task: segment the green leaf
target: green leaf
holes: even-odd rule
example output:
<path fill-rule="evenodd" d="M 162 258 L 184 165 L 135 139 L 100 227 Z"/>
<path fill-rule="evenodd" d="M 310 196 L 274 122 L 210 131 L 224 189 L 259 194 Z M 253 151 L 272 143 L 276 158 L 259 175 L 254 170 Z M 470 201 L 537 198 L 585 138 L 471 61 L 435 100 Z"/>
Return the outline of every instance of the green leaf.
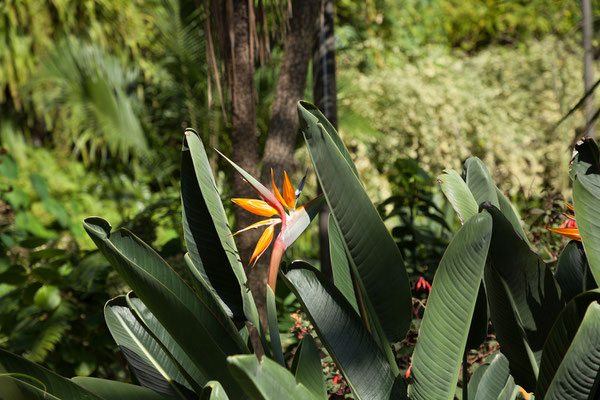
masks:
<path fill-rule="evenodd" d="M 582 243 L 572 239 L 564 248 L 559 258 L 555 273 L 555 277 L 561 288 L 562 293 L 566 301 L 570 301 L 575 296 L 585 291 L 594 289 L 598 287 L 590 270 Z"/>
<path fill-rule="evenodd" d="M 359 317 L 340 291 L 332 284 L 318 271 L 304 262 L 293 262 L 283 277 L 285 282 L 294 293 L 302 305 L 317 333 L 320 340 L 346 379 L 356 399 L 388 399 L 394 383 L 394 375 L 390 366 Z"/>
<path fill-rule="evenodd" d="M 381 339 L 381 347 L 388 345 L 382 341 L 392 342 L 402 340 L 405 336 L 411 322 L 412 297 L 407 274 L 400 251 L 370 200 L 349 162 L 321 123 L 299 103 L 298 107 L 301 126 L 318 179 L 336 224 L 344 240 L 344 244 L 355 276 L 363 293 L 368 310 L 373 310 L 374 314 L 368 316 L 375 325 L 375 332 L 382 330 L 386 337 Z"/>
<path fill-rule="evenodd" d="M 473 373 L 468 383 L 468 400 L 474 400 L 476 396 L 481 380 L 488 368 L 491 363 L 487 362 L 480 365 Z"/>
<path fill-rule="evenodd" d="M 552 329 L 544 346 L 537 386 L 535 392 L 541 399 L 545 398 L 547 390 L 567 353 L 586 313 L 590 304 L 600 300 L 600 288 L 577 295 L 573 298 L 562 311 L 558 317 Z"/>
<path fill-rule="evenodd" d="M 445 169 L 443 174 L 437 177 L 437 181 L 440 183 L 442 191 L 457 214 L 461 224 L 463 224 L 474 215 L 478 213 L 478 205 L 469 188 L 460 175 L 455 171 L 451 169 Z"/>
<path fill-rule="evenodd" d="M 466 183 L 478 205 L 486 201 L 490 202 L 490 203 L 499 208 L 499 205 L 496 188 L 488 170 L 481 160 L 476 157 L 471 157 L 464 162 L 463 173 Z"/>
<path fill-rule="evenodd" d="M 202 391 L 200 396 L 200 400 L 230 400 L 225 392 L 225 391 L 221 385 L 218 381 L 209 381 L 206 385 Z"/>
<path fill-rule="evenodd" d="M 483 375 L 477 387 L 477 392 L 474 400 L 483 400 L 498 399 L 506 384 L 510 376 L 509 373 L 509 363 L 507 358 L 501 353 L 496 354 L 496 355 Z"/>
<path fill-rule="evenodd" d="M 322 125 L 338 149 L 356 177 L 359 178 L 359 175 L 355 165 L 346 147 L 337 133 L 336 129 L 333 126 L 315 105 L 305 101 L 299 101 L 298 106 L 298 111 L 300 115 L 300 126 L 303 131 L 308 130 L 312 132 L 312 134 L 318 134 L 319 132 L 318 124 Z"/>
<path fill-rule="evenodd" d="M 170 400 L 179 399 L 179 397 L 166 396 L 147 388 L 121 382 L 91 377 L 74 377 L 71 380 L 82 387 L 106 400 L 129 400 L 133 399 L 140 400 Z"/>
<path fill-rule="evenodd" d="M 435 276 L 419 332 L 419 337 L 413 354 L 411 374 L 413 382 L 409 387 L 409 398 L 417 400 L 453 399 L 477 297 L 484 270 L 492 233 L 492 219 L 489 214 L 476 214 L 466 222 L 450 243 L 440 263 Z"/>
<path fill-rule="evenodd" d="M 198 387 L 193 381 L 189 382 L 175 365 L 171 355 L 162 345 L 136 318 L 135 314 L 130 310 L 125 296 L 119 296 L 107 302 L 104 309 L 105 319 L 112 336 L 125 355 L 138 380 L 144 386 L 165 394 L 176 395 L 180 389 L 176 383 L 185 386 L 191 390 L 193 385 Z"/>
<path fill-rule="evenodd" d="M 51 311 L 57 308 L 60 304 L 62 299 L 58 288 L 54 286 L 44 285 L 37 290 L 34 296 L 34 303 L 41 309 L 45 311 Z"/>
<path fill-rule="evenodd" d="M 14 375 L 10 379 L 17 383 L 30 393 L 37 393 L 41 394 L 45 392 L 59 399 L 66 400 L 76 399 L 79 400 L 97 400 L 101 398 L 74 383 L 70 380 L 60 376 L 49 370 L 7 351 L 0 349 L 0 374 L 5 373 L 21 374 L 29 376 L 36 380 L 29 379 L 19 375 Z M 5 383 L 2 381 L 8 378 L 0 378 L 0 387 L 4 387 Z M 40 390 L 39 382 L 43 383 L 45 390 Z M 26 399 L 32 398 L 31 395 L 22 397 Z"/>
<path fill-rule="evenodd" d="M 35 173 L 29 175 L 30 181 L 34 190 L 42 200 L 43 200 L 49 197 L 49 190 L 47 182 L 45 178 L 39 174 Z"/>
<path fill-rule="evenodd" d="M 242 265 L 240 261 L 235 243 L 232 237 L 227 218 L 202 142 L 194 130 L 186 130 L 184 146 L 182 153 L 182 202 L 184 231 L 186 243 L 193 264 L 214 291 L 228 313 L 237 321 L 244 321 L 244 316 L 258 327 L 258 312 L 247 286 L 247 279 Z"/>
<path fill-rule="evenodd" d="M 589 265 L 596 282 L 600 283 L 600 224 L 598 220 L 599 215 L 600 197 L 600 162 L 598 158 L 599 151 L 594 139 L 587 138 L 578 143 L 575 148 L 576 152 L 571 165 L 571 175 L 573 179 L 573 192 L 575 215 L 577 220 L 577 224 Z"/>
<path fill-rule="evenodd" d="M 55 217 L 60 225 L 64 228 L 68 228 L 71 222 L 69 214 L 63 204 L 54 198 L 48 197 L 43 200 L 43 205 L 46 210 Z"/>
<path fill-rule="evenodd" d="M 598 386 L 598 376 L 600 369 L 600 334 L 600 306 L 596 300 L 590 304 L 578 330 L 553 379 L 544 398 L 548 400 L 584 400 L 597 398 L 600 393 Z"/>
<path fill-rule="evenodd" d="M 349 263 L 344 248 L 343 240 L 336 226 L 332 216 L 330 213 L 329 220 L 329 234 L 330 256 L 333 273 L 334 283 L 347 300 L 353 307 L 358 315 L 359 311 L 355 295 Z"/>
<path fill-rule="evenodd" d="M 522 226 L 520 218 L 514 209 L 512 205 L 503 193 L 496 187 L 499 204 L 499 209 L 512 225 L 515 230 L 524 241 L 531 247 L 531 244 Z"/>
<path fill-rule="evenodd" d="M 267 286 L 266 292 L 267 302 L 267 310 L 269 330 L 269 336 L 270 336 L 272 352 L 274 360 L 280 364 L 285 367 L 285 363 L 282 349 L 281 345 L 281 341 L 279 332 L 277 318 L 277 312 L 276 307 L 275 296 L 270 286 Z"/>
<path fill-rule="evenodd" d="M 503 353 L 509 360 L 511 373 L 517 384 L 530 392 L 534 390 L 537 379 L 538 367 L 544 343 L 553 324 L 564 305 L 559 288 L 551 271 L 516 232 L 509 221 L 500 210 L 488 203 L 482 205 L 493 217 L 493 231 L 489 254 L 489 265 L 486 269 L 485 280 L 491 319 Z"/>
<path fill-rule="evenodd" d="M 312 400 L 318 398 L 302 384 L 297 383 L 293 375 L 286 369 L 277 363 L 265 357 L 259 362 L 255 355 L 240 355 L 228 357 L 228 362 L 233 374 L 249 396 L 254 400 L 280 400 L 284 399 L 295 400 Z"/>
<path fill-rule="evenodd" d="M 294 356 L 291 368 L 291 372 L 296 377 L 296 381 L 305 386 L 319 398 L 327 399 L 327 392 L 325 382 L 325 378 L 323 373 L 319 351 L 313 338 L 309 333 L 302 338 Z"/>
<path fill-rule="evenodd" d="M 219 380 L 231 396 L 236 398 L 240 393 L 240 388 L 230 375 L 226 362 L 226 356 L 234 354 L 247 353 L 248 351 L 231 320 L 225 317 L 221 309 L 215 310 L 212 303 L 197 295 L 160 256 L 129 231 L 121 229 L 111 233 L 109 223 L 101 218 L 91 217 L 84 220 L 84 227 L 95 243 L 125 281 L 177 342 L 207 379 Z"/>
<path fill-rule="evenodd" d="M 126 295 L 127 306 L 135 315 L 137 319 L 159 344 L 163 345 L 165 351 L 172 359 L 174 364 L 194 390 L 197 390 L 206 383 L 206 379 L 187 354 L 169 333 L 156 317 L 148 309 L 144 303 L 131 292 Z"/>

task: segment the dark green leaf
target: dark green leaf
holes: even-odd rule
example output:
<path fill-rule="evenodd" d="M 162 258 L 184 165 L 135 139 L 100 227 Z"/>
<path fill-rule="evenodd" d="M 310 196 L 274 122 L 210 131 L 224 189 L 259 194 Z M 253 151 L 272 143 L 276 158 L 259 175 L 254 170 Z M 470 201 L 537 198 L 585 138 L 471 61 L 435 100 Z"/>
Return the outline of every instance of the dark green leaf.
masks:
<path fill-rule="evenodd" d="M 187 130 L 182 155 L 182 191 L 183 221 L 186 244 L 193 264 L 213 289 L 229 314 L 237 321 L 242 321 L 247 318 L 256 325 L 258 320 L 257 311 L 246 284 L 247 279 L 239 258 L 236 246 L 231 234 L 227 219 L 203 145 L 195 131 Z"/>
<path fill-rule="evenodd" d="M 138 320 L 153 337 L 157 342 L 163 346 L 166 353 L 173 361 L 175 365 L 193 389 L 197 390 L 206 383 L 206 379 L 187 354 L 152 313 L 148 309 L 144 303 L 131 292 L 126 295 L 127 304 Z M 178 380 L 181 384 L 186 384 Z"/>
<path fill-rule="evenodd" d="M 557 371 L 570 347 L 590 304 L 596 301 L 600 301 L 600 289 L 596 289 L 575 296 L 567 305 L 560 314 L 553 327 L 544 346 L 537 385 L 535 393 L 540 398 L 545 398 L 546 393 Z"/>
<path fill-rule="evenodd" d="M 490 213 L 493 219 L 493 231 L 489 259 L 490 265 L 486 268 L 485 281 L 492 322 L 503 353 L 509 360 L 511 373 L 517 384 L 530 392 L 534 390 L 537 378 L 538 367 L 544 343 L 553 324 L 564 305 L 559 288 L 551 271 L 516 232 L 507 218 L 495 207 L 485 202 L 482 206 Z"/>
<path fill-rule="evenodd" d="M 330 255 L 333 273 L 334 283 L 335 285 L 340 291 L 358 314 L 359 311 L 354 291 L 350 268 L 345 250 L 344 249 L 343 240 L 330 213 L 329 220 L 329 237 Z"/>
<path fill-rule="evenodd" d="M 179 390 L 178 383 L 192 389 L 192 387 L 176 366 L 172 357 L 161 344 L 158 340 L 156 340 L 136 318 L 134 313 L 130 309 L 124 296 L 119 296 L 106 303 L 104 311 L 107 325 L 115 341 L 123 351 L 138 380 L 144 386 L 159 392 L 175 396 Z"/>
<path fill-rule="evenodd" d="M 318 334 L 319 338 L 345 377 L 356 399 L 388 399 L 390 395 L 394 381 L 394 375 L 385 357 L 381 352 L 359 317 L 340 291 L 323 276 L 320 272 L 303 262 L 296 262 L 291 264 L 288 272 L 283 275 L 286 283 L 295 294 Z"/>
<path fill-rule="evenodd" d="M 544 398 L 548 400 L 579 400 L 596 399 L 600 393 L 598 386 L 600 367 L 600 330 L 600 306 L 596 300 L 590 304 L 565 356 L 560 364 Z"/>
<path fill-rule="evenodd" d="M 291 372 L 296 377 L 296 381 L 302 384 L 315 394 L 317 398 L 327 399 L 327 392 L 325 384 L 325 378 L 323 373 L 319 351 L 313 338 L 309 333 L 302 338 L 294 356 L 291 368 Z"/>
<path fill-rule="evenodd" d="M 156 392 L 147 388 L 121 382 L 91 377 L 73 377 L 72 381 L 91 392 L 99 396 L 105 400 L 129 400 L 133 399 L 138 400 L 171 400 L 180 399 L 177 397 L 168 396 Z"/>
<path fill-rule="evenodd" d="M 74 399 L 81 400 L 97 400 L 101 398 L 77 385 L 68 379 L 62 377 L 47 369 L 18 356 L 4 350 L 0 349 L 0 373 L 6 373 L 4 372 L 23 374 L 34 378 L 36 381 L 20 376 L 14 376 L 11 379 L 22 382 L 26 385 L 32 385 L 34 390 L 39 387 L 38 381 L 42 383 L 45 387 L 45 391 L 49 394 L 63 400 L 70 400 Z M 0 378 L 0 388 L 4 386 L 3 378 Z M 24 397 L 29 399 L 30 397 Z"/>
<path fill-rule="evenodd" d="M 590 270 L 582 243 L 574 240 L 572 240 L 566 245 L 561 254 L 555 272 L 555 277 L 561 288 L 562 293 L 566 301 L 570 301 L 575 296 L 585 291 L 594 289 L 598 287 Z"/>
<path fill-rule="evenodd" d="M 111 233 L 109 223 L 101 218 L 93 217 L 85 220 L 84 227 L 101 251 L 136 294 L 182 348 L 206 378 L 219 380 L 232 397 L 240 395 L 240 388 L 230 375 L 226 362 L 226 356 L 249 352 L 231 321 L 225 317 L 221 309 L 215 309 L 212 303 L 197 295 L 171 268 L 160 256 L 129 231 L 121 229 Z"/>
<path fill-rule="evenodd" d="M 407 274 L 400 252 L 397 246 L 370 200 L 355 172 L 330 135 L 314 115 L 305 109 L 302 103 L 298 105 L 301 126 L 318 179 L 336 224 L 344 240 L 345 247 L 355 276 L 361 289 L 368 310 L 374 310 L 374 315 L 368 315 L 378 333 L 382 330 L 386 337 L 379 340 L 392 342 L 404 339 L 411 321 L 412 297 Z M 381 343 L 382 348 L 388 344 Z"/>
<path fill-rule="evenodd" d="M 318 398 L 303 385 L 298 383 L 292 374 L 286 369 L 277 363 L 265 357 L 259 362 L 255 355 L 239 355 L 228 357 L 228 361 L 233 374 L 248 395 L 254 400 L 314 400 Z"/>

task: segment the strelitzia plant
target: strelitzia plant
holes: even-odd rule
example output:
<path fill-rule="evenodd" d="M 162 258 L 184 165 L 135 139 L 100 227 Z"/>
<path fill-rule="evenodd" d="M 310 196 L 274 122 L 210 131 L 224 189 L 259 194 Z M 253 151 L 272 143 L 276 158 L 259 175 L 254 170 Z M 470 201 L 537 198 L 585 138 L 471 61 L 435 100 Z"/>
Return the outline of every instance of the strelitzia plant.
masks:
<path fill-rule="evenodd" d="M 269 267 L 268 284 L 274 293 L 280 263 L 284 252 L 304 231 L 318 212 L 323 202 L 323 196 L 316 197 L 300 207 L 296 207 L 296 203 L 303 189 L 306 177 L 306 173 L 297 188 L 294 189 L 285 170 L 283 180 L 282 195 L 276 186 L 272 168 L 271 170 L 272 192 L 228 158 L 219 152 L 235 169 L 244 179 L 259 195 L 262 199 L 233 198 L 232 201 L 239 206 L 256 215 L 268 217 L 276 217 L 261 221 L 239 230 L 232 235 L 233 236 L 246 231 L 263 227 L 267 227 L 259 239 L 249 262 L 253 266 L 267 249 L 273 240 L 275 226 L 281 224 L 280 232 L 274 243 Z"/>

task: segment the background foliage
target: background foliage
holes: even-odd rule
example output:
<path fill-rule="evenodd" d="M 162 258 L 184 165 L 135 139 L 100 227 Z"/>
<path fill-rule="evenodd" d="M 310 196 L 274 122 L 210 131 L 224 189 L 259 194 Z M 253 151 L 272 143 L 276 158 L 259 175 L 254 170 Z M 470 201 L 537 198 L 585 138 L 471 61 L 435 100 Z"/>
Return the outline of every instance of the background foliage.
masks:
<path fill-rule="evenodd" d="M 0 268 L 0 346 L 44 362 L 64 375 L 83 374 L 114 377 L 114 346 L 99 321 L 78 322 L 80 314 L 91 315 L 113 294 L 123 292 L 122 284 L 108 269 L 80 228 L 83 217 L 101 214 L 115 224 L 129 227 L 167 258 L 182 251 L 178 172 L 181 131 L 188 126 L 196 127 L 208 147 L 228 148 L 228 128 L 213 81 L 207 77 L 206 42 L 203 31 L 204 16 L 194 1 L 142 0 L 131 1 L 7 0 L 0 7 L 0 142 L 6 152 L 0 165 L 0 189 L 2 257 Z M 555 197 L 568 198 L 568 147 L 584 120 L 578 112 L 556 129 L 555 124 L 582 95 L 579 5 L 568 1 L 537 1 L 373 0 L 365 4 L 344 0 L 336 1 L 340 119 L 340 132 L 350 149 L 371 198 L 375 200 L 411 266 L 413 284 L 422 274 L 430 279 L 456 223 L 433 178 L 446 166 L 459 170 L 467 156 L 479 156 L 489 168 L 496 183 L 509 194 L 533 226 L 534 244 L 543 248 L 546 260 L 556 260 L 558 241 L 537 240 L 545 234 L 542 226 L 552 223 Z M 257 71 L 259 133 L 265 133 L 281 53 L 275 40 L 271 59 Z M 103 343 L 104 351 L 84 368 L 57 339 L 65 335 L 82 350 L 91 343 Z M 288 254 L 289 258 L 317 259 L 316 234 L 308 231 Z M 296 175 L 301 176 L 309 162 L 305 149 L 298 148 Z M 223 198 L 228 197 L 230 175 L 216 174 Z M 314 174 L 305 189 L 310 196 L 316 192 Z M 287 311 L 298 305 L 280 292 Z M 281 315 L 282 331 L 292 320 Z M 183 260 L 168 260 L 175 266 Z"/>

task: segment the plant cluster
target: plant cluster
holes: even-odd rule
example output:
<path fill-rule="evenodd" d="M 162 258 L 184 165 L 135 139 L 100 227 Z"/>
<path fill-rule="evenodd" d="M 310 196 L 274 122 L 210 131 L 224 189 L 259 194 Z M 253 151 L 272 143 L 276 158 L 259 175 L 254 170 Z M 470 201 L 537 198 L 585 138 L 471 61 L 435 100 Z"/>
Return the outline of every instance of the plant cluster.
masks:
<path fill-rule="evenodd" d="M 338 368 L 355 399 L 453 399 L 457 391 L 465 398 L 497 399 L 535 396 L 542 399 L 595 398 L 598 388 L 600 341 L 595 333 L 600 325 L 599 291 L 595 289 L 600 255 L 597 206 L 600 201 L 600 153 L 593 139 L 578 143 L 571 168 L 576 225 L 557 231 L 577 238 L 563 249 L 555 273 L 537 256 L 510 202 L 494 184 L 487 169 L 477 157 L 466 160 L 462 175 L 448 168 L 437 180 L 462 225 L 446 248 L 431 287 L 423 280 L 418 285 L 431 290 L 419 328 L 410 367 L 402 372 L 394 350 L 407 333 L 413 320 L 413 300 L 407 270 L 399 249 L 364 190 L 348 151 L 331 125 L 313 105 L 301 102 L 298 107 L 301 129 L 326 201 L 330 208 L 330 241 L 333 281 L 305 262 L 296 260 L 278 274 L 299 300 L 324 349 Z M 192 276 L 191 287 L 155 251 L 125 228 L 113 231 L 107 221 L 96 216 L 84 220 L 86 232 L 133 290 L 108 301 L 104 310 L 106 322 L 141 386 L 94 378 L 78 377 L 68 380 L 9 352 L 0 351 L 0 362 L 4 369 L 3 384 L 17 400 L 49 395 L 58 398 L 116 399 L 126 395 L 141 399 L 193 398 L 316 399 L 328 396 L 320 349 L 299 320 L 302 337 L 290 363 L 285 361 L 277 319 L 273 280 L 267 290 L 268 327 L 262 326 L 241 265 L 203 145 L 196 133 L 187 131 L 182 156 L 182 200 L 187 270 Z M 478 349 L 492 334 L 498 345 L 488 346 L 488 358 L 469 378 L 469 349 Z M 250 184 L 256 187 L 268 206 L 277 197 L 232 163 Z M 294 218 L 280 233 L 281 242 L 305 229 L 308 223 L 293 224 Z M 277 267 L 282 254 L 273 253 L 271 267 Z M 291 199 L 290 189 L 284 191 L 286 205 Z"/>

